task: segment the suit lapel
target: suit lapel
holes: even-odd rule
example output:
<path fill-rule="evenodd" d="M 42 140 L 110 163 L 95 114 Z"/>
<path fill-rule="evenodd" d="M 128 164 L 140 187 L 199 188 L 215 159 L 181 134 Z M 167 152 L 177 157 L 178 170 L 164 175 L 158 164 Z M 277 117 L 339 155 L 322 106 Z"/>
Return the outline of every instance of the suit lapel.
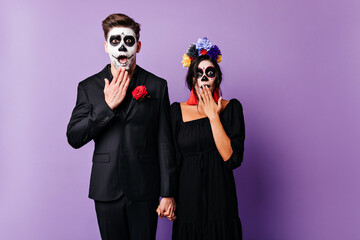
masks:
<path fill-rule="evenodd" d="M 147 78 L 146 74 L 145 74 L 139 66 L 136 66 L 137 70 L 137 78 L 136 85 L 134 89 L 136 89 L 136 87 L 143 85 L 145 85 Z M 135 105 L 137 104 L 135 98 L 132 97 L 131 100 L 130 104 L 128 108 L 124 117 L 125 118 L 127 118 L 128 115 L 131 111 L 134 106 Z"/>
<path fill-rule="evenodd" d="M 129 106 L 124 116 L 125 119 L 128 115 L 134 104 L 136 100 L 133 98 L 132 98 Z"/>

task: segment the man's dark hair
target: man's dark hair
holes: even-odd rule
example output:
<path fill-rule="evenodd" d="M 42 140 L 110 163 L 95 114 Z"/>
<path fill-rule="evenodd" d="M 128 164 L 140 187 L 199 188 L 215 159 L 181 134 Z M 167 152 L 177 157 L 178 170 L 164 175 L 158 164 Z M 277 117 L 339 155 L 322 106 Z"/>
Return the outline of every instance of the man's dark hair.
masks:
<path fill-rule="evenodd" d="M 197 81 L 196 75 L 197 73 L 197 69 L 201 61 L 206 60 L 208 60 L 212 62 L 215 68 L 216 77 L 215 82 L 215 89 L 219 87 L 221 83 L 222 79 L 222 73 L 220 68 L 217 62 L 212 59 L 211 58 L 209 55 L 201 55 L 192 60 L 187 73 L 186 80 L 186 84 L 190 91 L 194 87 Z M 194 80 L 195 77 L 195 82 Z"/>
<path fill-rule="evenodd" d="M 130 28 L 135 32 L 137 41 L 139 40 L 140 34 L 140 24 L 136 22 L 131 18 L 124 14 L 119 13 L 117 14 L 112 14 L 107 17 L 102 23 L 102 27 L 104 32 L 105 39 L 107 40 L 108 35 L 107 37 L 109 31 L 114 27 L 126 27 Z"/>

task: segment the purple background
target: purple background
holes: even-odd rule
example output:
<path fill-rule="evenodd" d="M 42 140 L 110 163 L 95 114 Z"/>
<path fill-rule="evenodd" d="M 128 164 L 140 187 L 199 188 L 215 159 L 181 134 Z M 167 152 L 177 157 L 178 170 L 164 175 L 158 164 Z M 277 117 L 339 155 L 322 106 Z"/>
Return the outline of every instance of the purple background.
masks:
<path fill-rule="evenodd" d="M 359 173 L 360 161 L 360 107 L 360 5 L 359 1 L 310 0 L 304 1 L 274 0 L 208 1 L 128 1 L 25 1 L 0 2 L 1 37 L 0 52 L 1 61 L 0 104 L 1 116 L 0 133 L 0 239 L 50 239 L 54 240 L 73 239 L 100 239 L 93 201 L 87 198 L 93 146 L 93 142 L 78 150 L 72 149 L 67 143 L 65 135 L 67 124 L 75 101 L 78 82 L 102 69 L 109 60 L 104 51 L 101 22 L 109 13 L 124 12 L 142 24 L 141 39 L 142 49 L 138 56 L 139 65 L 168 80 L 171 101 L 184 101 L 189 96 L 184 83 L 186 71 L 179 62 L 189 45 L 200 37 L 206 36 L 223 51 L 223 60 L 220 64 L 224 73 L 223 94 L 225 99 L 236 98 L 243 103 L 246 125 L 246 146 L 244 164 L 235 171 L 240 216 L 243 224 L 244 238 L 257 240 L 344 239 L 359 239 L 360 208 Z M 159 220 L 158 239 L 170 239 L 171 223 L 166 220 Z"/>

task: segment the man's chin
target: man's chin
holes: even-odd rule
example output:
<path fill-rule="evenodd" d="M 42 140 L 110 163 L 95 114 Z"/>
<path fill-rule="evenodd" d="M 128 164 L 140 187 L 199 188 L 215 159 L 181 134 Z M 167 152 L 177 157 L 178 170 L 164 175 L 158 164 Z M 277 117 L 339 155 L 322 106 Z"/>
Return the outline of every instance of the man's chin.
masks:
<path fill-rule="evenodd" d="M 135 61 L 128 60 L 126 63 L 122 63 L 117 60 L 119 59 L 113 59 L 113 61 L 112 61 L 115 68 L 118 70 L 121 68 L 125 68 L 125 70 L 129 71 L 131 70 L 133 65 Z"/>
<path fill-rule="evenodd" d="M 132 68 L 134 63 L 133 62 L 129 62 L 126 64 L 120 64 L 121 67 L 126 69 L 127 71 L 131 71 Z"/>
<path fill-rule="evenodd" d="M 124 68 L 128 71 L 131 67 L 130 64 L 126 63 L 127 64 L 123 64 L 117 61 L 115 62 L 117 63 L 114 63 L 115 68 L 117 69 Z"/>
<path fill-rule="evenodd" d="M 126 71 L 129 71 L 131 68 L 132 67 L 128 64 L 125 66 L 122 67 L 125 68 Z"/>

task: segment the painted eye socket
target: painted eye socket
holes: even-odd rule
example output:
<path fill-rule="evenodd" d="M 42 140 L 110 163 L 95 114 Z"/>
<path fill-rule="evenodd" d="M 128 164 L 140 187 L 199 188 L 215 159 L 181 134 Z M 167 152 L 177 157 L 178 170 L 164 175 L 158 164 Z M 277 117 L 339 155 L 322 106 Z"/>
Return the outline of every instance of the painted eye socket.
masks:
<path fill-rule="evenodd" d="M 113 46 L 115 46 L 119 44 L 121 40 L 121 36 L 119 35 L 114 35 L 116 36 L 111 36 L 109 40 L 110 44 Z"/>
<path fill-rule="evenodd" d="M 124 39 L 125 44 L 130 47 L 132 47 L 135 43 L 135 38 L 132 36 L 125 36 Z"/>
<path fill-rule="evenodd" d="M 215 68 L 213 67 L 208 67 L 206 70 L 206 75 L 210 78 L 214 78 L 216 74 L 215 73 Z"/>
<path fill-rule="evenodd" d="M 196 76 L 197 78 L 201 78 L 203 75 L 203 70 L 200 68 L 198 68 L 196 72 Z"/>
<path fill-rule="evenodd" d="M 112 45 L 118 45 L 120 41 L 116 39 L 113 39 L 111 42 Z"/>

